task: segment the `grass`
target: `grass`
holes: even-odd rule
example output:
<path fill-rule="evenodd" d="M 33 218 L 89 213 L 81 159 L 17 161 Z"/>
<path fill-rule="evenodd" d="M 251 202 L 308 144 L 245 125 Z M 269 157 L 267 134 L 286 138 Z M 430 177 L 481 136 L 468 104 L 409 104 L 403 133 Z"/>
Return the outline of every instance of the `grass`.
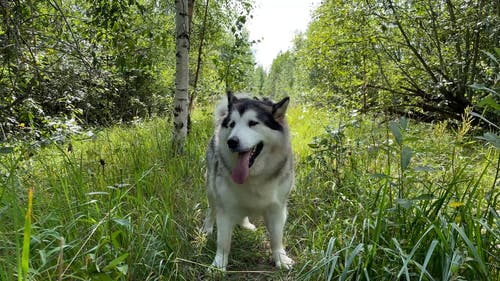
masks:
<path fill-rule="evenodd" d="M 500 224 L 498 202 L 499 193 L 497 175 L 499 152 L 472 137 L 473 130 L 469 118 L 453 129 L 446 123 L 418 124 L 410 120 L 395 120 L 316 110 L 307 106 L 296 106 L 289 111 L 296 162 L 296 186 L 289 201 L 289 214 L 285 239 L 288 251 L 297 263 L 292 271 L 278 271 L 272 265 L 267 237 L 262 221 L 257 220 L 258 231 L 252 233 L 237 228 L 233 237 L 229 271 L 225 276 L 209 274 L 207 270 L 215 253 L 215 236 L 207 237 L 199 232 L 206 206 L 204 194 L 204 150 L 211 133 L 211 116 L 200 111 L 196 113 L 184 155 L 174 157 L 170 148 L 170 121 L 161 118 L 107 129 L 64 143 L 36 149 L 26 145 L 0 155 L 0 247 L 0 280 L 165 280 L 229 279 L 240 280 L 500 280 Z"/>

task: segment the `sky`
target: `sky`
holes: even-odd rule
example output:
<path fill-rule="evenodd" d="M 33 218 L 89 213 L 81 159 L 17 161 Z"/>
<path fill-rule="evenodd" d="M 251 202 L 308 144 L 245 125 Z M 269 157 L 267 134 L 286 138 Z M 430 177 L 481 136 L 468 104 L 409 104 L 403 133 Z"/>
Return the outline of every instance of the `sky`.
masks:
<path fill-rule="evenodd" d="M 313 7 L 319 6 L 320 0 L 255 0 L 256 4 L 253 13 L 253 19 L 250 20 L 247 26 L 249 30 L 251 40 L 261 40 L 261 42 L 255 44 L 253 48 L 257 64 L 262 65 L 265 69 L 269 69 L 274 59 L 280 51 L 286 51 L 292 47 L 292 41 L 295 35 L 299 31 L 306 31 L 309 22 L 311 18 L 311 14 Z"/>

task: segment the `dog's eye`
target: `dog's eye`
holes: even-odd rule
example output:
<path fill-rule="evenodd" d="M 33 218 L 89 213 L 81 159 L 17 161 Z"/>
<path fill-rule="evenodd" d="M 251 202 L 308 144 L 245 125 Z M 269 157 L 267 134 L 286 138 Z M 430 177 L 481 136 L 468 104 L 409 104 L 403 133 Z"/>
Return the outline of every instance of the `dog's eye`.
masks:
<path fill-rule="evenodd" d="M 235 124 L 235 123 L 233 120 L 229 125 L 230 128 L 234 128 Z"/>
<path fill-rule="evenodd" d="M 258 122 L 256 121 L 251 120 L 250 122 L 249 120 L 248 126 L 250 127 L 254 126 L 258 124 Z"/>

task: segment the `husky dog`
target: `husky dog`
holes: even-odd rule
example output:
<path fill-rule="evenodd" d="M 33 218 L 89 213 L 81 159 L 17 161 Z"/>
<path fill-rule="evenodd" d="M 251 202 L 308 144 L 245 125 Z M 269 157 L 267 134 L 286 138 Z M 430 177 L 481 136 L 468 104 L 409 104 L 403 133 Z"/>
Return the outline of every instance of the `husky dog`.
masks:
<path fill-rule="evenodd" d="M 206 154 L 207 160 L 207 194 L 209 206 L 203 228 L 206 233 L 212 233 L 215 220 L 217 227 L 217 251 L 212 265 L 224 271 L 228 263 L 228 257 L 233 229 L 236 224 L 248 229 L 254 230 L 255 226 L 249 222 L 248 216 L 263 216 L 270 237 L 272 256 L 276 266 L 280 268 L 290 269 L 294 263 L 292 259 L 287 256 L 282 242 L 284 225 L 286 220 L 287 213 L 286 209 L 287 199 L 294 183 L 293 158 L 290 141 L 290 132 L 285 119 L 285 115 L 289 101 L 287 97 L 276 103 L 268 99 L 253 99 L 245 95 L 235 95 L 228 91 L 227 100 L 223 99 L 214 112 L 215 132 L 211 140 Z"/>

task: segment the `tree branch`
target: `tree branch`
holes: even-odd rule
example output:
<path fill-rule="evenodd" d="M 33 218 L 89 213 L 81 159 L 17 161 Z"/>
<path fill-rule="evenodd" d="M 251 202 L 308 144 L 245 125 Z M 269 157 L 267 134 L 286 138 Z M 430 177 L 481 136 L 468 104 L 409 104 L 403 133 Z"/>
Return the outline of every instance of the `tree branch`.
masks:
<path fill-rule="evenodd" d="M 395 18 L 396 24 L 404 39 L 406 43 L 406 46 L 409 47 L 412 52 L 431 78 L 435 83 L 438 83 L 439 81 L 432 70 L 415 47 L 414 47 L 404 29 L 394 6 L 392 1 L 390 0 L 389 5 L 393 13 Z"/>

